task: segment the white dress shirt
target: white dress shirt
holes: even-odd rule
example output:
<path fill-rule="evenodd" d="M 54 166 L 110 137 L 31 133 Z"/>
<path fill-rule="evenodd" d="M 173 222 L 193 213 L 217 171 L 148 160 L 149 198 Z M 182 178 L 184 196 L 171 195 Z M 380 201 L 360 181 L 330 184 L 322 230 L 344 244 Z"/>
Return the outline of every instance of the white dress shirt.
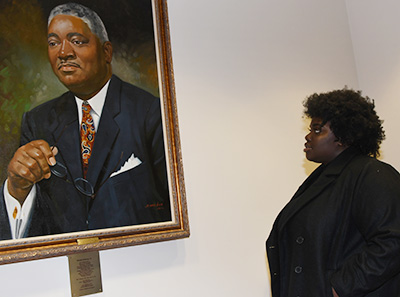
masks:
<path fill-rule="evenodd" d="M 3 192 L 12 235 L 12 239 L 17 239 L 25 237 L 25 234 L 31 214 L 33 205 L 36 197 L 36 186 L 34 185 L 21 207 L 19 201 L 9 194 L 6 180 L 3 188 Z M 110 80 L 108 81 L 102 89 L 94 96 L 87 101 L 91 107 L 90 113 L 94 122 L 95 130 L 97 130 L 104 105 L 107 92 Z M 79 123 L 82 121 L 82 106 L 83 100 L 75 96 L 77 107 Z"/>

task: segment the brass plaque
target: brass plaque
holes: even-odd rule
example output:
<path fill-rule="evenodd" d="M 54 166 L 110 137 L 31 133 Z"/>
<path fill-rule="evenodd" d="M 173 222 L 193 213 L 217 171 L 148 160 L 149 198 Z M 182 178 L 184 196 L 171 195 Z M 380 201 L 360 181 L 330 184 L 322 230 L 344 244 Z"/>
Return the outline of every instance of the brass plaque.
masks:
<path fill-rule="evenodd" d="M 101 270 L 100 267 L 99 252 L 97 251 L 70 255 L 68 256 L 70 273 L 71 293 L 72 297 L 83 296 L 97 293 L 102 292 Z"/>
<path fill-rule="evenodd" d="M 81 245 L 93 243 L 97 243 L 99 242 L 99 238 L 97 237 L 89 237 L 91 238 L 87 238 L 77 239 L 78 246 L 79 245 Z"/>

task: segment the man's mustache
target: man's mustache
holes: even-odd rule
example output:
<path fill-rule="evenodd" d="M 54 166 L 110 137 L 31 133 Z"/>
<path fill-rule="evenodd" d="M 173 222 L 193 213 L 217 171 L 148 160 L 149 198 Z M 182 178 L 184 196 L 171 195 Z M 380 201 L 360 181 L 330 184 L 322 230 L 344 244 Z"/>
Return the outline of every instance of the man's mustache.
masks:
<path fill-rule="evenodd" d="M 71 66 L 80 68 L 80 65 L 74 62 L 62 62 L 57 65 L 57 69 L 61 69 L 59 68 L 66 66 Z"/>

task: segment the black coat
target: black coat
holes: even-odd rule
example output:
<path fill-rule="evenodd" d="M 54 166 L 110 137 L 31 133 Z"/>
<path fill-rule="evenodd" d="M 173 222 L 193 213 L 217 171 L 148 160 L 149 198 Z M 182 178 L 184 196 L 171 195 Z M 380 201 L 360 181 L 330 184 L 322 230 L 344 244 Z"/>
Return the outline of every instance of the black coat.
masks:
<path fill-rule="evenodd" d="M 293 296 L 316 297 L 333 296 L 331 288 L 334 287 L 340 297 L 396 297 L 400 296 L 400 175 L 393 167 L 376 159 L 358 154 L 351 147 L 326 166 L 322 165 L 315 170 L 300 187 L 292 199 L 281 212 L 277 218 L 267 242 L 267 252 L 271 275 L 272 297 L 286 297 Z"/>
<path fill-rule="evenodd" d="M 123 82 L 117 76 L 112 76 L 106 97 L 94 144 L 86 179 L 94 186 L 96 194 L 94 199 L 84 196 L 77 191 L 73 184 L 53 175 L 48 179 L 38 183 L 38 192 L 34 206 L 31 222 L 27 230 L 27 235 L 32 236 L 125 226 L 166 221 L 171 220 L 171 214 L 160 106 L 160 99 L 130 84 Z M 43 104 L 25 114 L 22 125 L 21 145 L 36 139 L 44 139 L 51 145 L 57 144 L 59 152 L 56 156 L 56 160 L 66 166 L 68 170 L 67 180 L 72 181 L 83 176 L 80 152 L 80 140 L 78 114 L 74 96 L 70 91 L 61 96 Z M 0 207 L 0 231 L 1 239 L 11 238 L 3 198 Z M 140 159 L 141 164 L 120 174 L 110 177 L 113 172 L 117 172 L 127 160 L 134 156 Z"/>

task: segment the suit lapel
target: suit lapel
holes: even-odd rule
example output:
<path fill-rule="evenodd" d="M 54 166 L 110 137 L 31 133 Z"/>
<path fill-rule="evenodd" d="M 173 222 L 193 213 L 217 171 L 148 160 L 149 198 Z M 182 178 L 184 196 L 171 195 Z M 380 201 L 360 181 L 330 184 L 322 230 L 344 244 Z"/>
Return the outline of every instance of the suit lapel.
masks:
<path fill-rule="evenodd" d="M 54 118 L 53 124 L 50 128 L 52 132 L 53 140 L 53 145 L 56 144 L 58 151 L 57 160 L 67 167 L 68 170 L 71 175 L 73 180 L 78 177 L 82 177 L 82 170 L 80 150 L 80 138 L 78 117 L 74 95 L 69 92 L 62 96 L 63 98 L 52 111 Z"/>
<path fill-rule="evenodd" d="M 310 202 L 315 199 L 329 186 L 336 180 L 343 170 L 353 158 L 356 154 L 355 150 L 349 148 L 338 156 L 336 159 L 326 166 L 321 165 L 312 173 L 300 187 L 291 200 L 282 211 L 279 222 L 279 231 L 281 231 L 288 221 L 299 211 Z"/>
<path fill-rule="evenodd" d="M 94 185 L 96 185 L 95 189 L 100 185 L 108 178 L 119 161 L 121 152 L 118 148 L 117 138 L 120 130 L 119 126 L 115 120 L 115 118 L 120 112 L 121 107 L 120 104 L 120 93 L 121 83 L 114 75 L 110 82 L 109 88 L 107 92 L 105 103 L 103 108 L 99 125 L 95 138 L 94 147 L 90 161 L 87 175 L 87 179 Z"/>

